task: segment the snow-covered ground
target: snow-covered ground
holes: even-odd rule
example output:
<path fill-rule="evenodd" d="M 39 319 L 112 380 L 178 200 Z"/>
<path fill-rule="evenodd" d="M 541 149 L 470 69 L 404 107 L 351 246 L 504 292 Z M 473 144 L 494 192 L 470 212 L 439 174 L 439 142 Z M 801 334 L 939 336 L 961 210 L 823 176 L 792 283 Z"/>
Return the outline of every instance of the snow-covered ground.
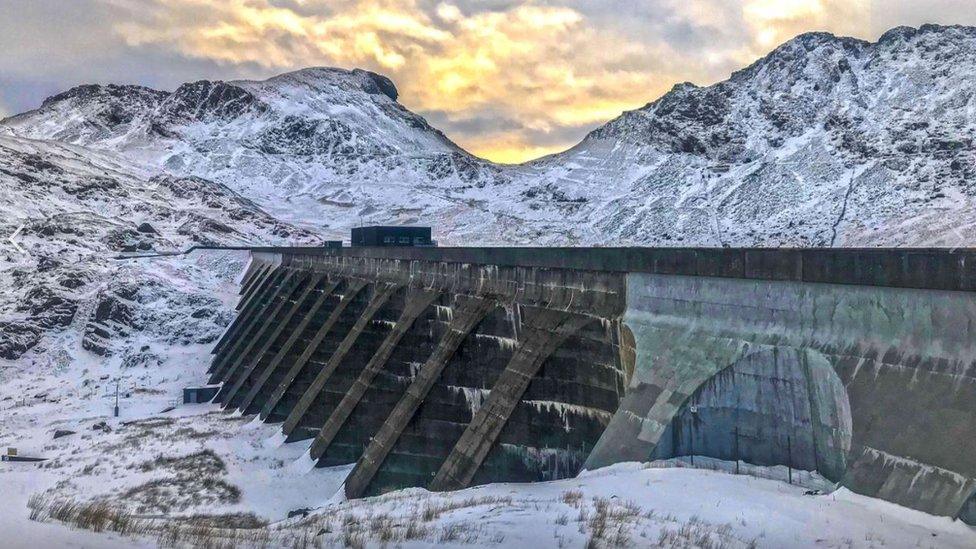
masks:
<path fill-rule="evenodd" d="M 45 354 L 28 353 L 18 361 L 24 368 L 6 367 L 0 371 L 0 448 L 16 448 L 20 456 L 47 458 L 41 463 L 0 462 L 0 493 L 4 494 L 5 512 L 0 515 L 0 532 L 12 534 L 0 541 L 0 547 L 56 546 L 99 547 L 131 546 L 133 542 L 111 535 L 94 538 L 92 533 L 69 532 L 65 527 L 28 520 L 31 495 L 46 501 L 105 502 L 140 517 L 221 515 L 220 519 L 252 527 L 285 518 L 289 510 L 321 506 L 335 494 L 349 468 L 315 469 L 304 456 L 308 444 L 283 444 L 278 428 L 222 411 L 215 404 L 177 405 L 183 387 L 205 383 L 210 344 L 171 348 L 159 364 L 124 367 L 119 359 L 97 357 L 80 348 L 80 334 L 68 332 L 44 344 L 67 347 L 63 364 L 57 367 L 44 363 Z M 113 417 L 116 379 L 120 386 L 120 417 Z M 136 336 L 135 346 L 152 344 Z M 155 546 L 155 541 L 143 535 L 142 542 Z M 71 432 L 54 439 L 58 431 Z"/>
<path fill-rule="evenodd" d="M 461 545 L 468 543 L 514 547 L 582 547 L 595 536 L 599 545 L 691 547 L 729 547 L 974 547 L 976 532 L 964 525 L 840 490 L 829 495 L 807 496 L 803 488 L 772 480 L 690 468 L 659 468 L 651 464 L 629 463 L 581 474 L 578 478 L 534 484 L 496 484 L 445 494 L 432 494 L 422 490 L 407 490 L 359 502 L 337 504 L 295 525 L 335 531 L 328 539 L 360 536 L 368 542 L 377 543 L 389 523 L 405 530 L 414 520 L 430 533 L 404 546 L 424 546 L 434 542 Z"/>
<path fill-rule="evenodd" d="M 691 547 L 813 547 L 970 548 L 976 544 L 976 531 L 962 524 L 840 490 L 828 495 L 805 495 L 805 489 L 778 481 L 697 469 L 625 464 L 582 474 L 579 478 L 535 484 L 495 484 L 441 495 L 414 488 L 370 499 L 344 502 L 336 493 L 347 468 L 311 470 L 302 466 L 301 450 L 269 444 L 263 429 L 247 425 L 238 440 L 215 446 L 215 454 L 228 459 L 228 480 L 240 481 L 249 476 L 240 506 L 254 505 L 266 518 L 280 518 L 283 511 L 297 505 L 320 507 L 306 518 L 281 521 L 245 534 L 258 545 L 363 546 L 443 547 L 458 546 L 539 547 L 633 546 Z M 26 505 L 29 494 L 61 476 L 40 466 L 4 464 L 0 477 L 3 493 L 12 495 L 11 505 L 0 522 L 0 529 L 13 534 L 4 546 L 37 547 L 39 543 L 71 547 L 155 546 L 158 540 L 154 534 L 121 537 L 114 533 L 95 534 L 57 525 L 28 521 Z M 139 482 L 146 474 L 123 471 L 113 478 L 116 483 Z M 85 481 L 90 491 L 102 493 L 108 489 L 94 478 Z M 231 512 L 235 506 L 212 505 L 212 512 Z M 164 454 L 180 455 L 184 442 Z M 285 464 L 275 469 L 267 466 L 279 460 Z M 233 455 L 242 448 L 247 450 L 236 460 Z M 202 417 L 214 415 L 202 409 Z M 229 421 L 237 429 L 241 422 Z"/>
<path fill-rule="evenodd" d="M 36 467 L 4 462 L 0 462 L 0 490 L 3 494 L 4 508 L 0 515 L 0 534 L 3 538 L 2 546 L 11 549 L 35 549 L 43 547 L 53 547 L 92 549 L 121 549 L 139 547 L 152 547 L 156 545 L 151 539 L 144 537 L 123 536 L 113 533 L 98 533 L 66 527 L 62 524 L 33 521 L 29 519 L 30 511 L 27 506 L 30 496 L 36 492 L 39 486 L 56 482 L 56 475 L 43 472 Z"/>

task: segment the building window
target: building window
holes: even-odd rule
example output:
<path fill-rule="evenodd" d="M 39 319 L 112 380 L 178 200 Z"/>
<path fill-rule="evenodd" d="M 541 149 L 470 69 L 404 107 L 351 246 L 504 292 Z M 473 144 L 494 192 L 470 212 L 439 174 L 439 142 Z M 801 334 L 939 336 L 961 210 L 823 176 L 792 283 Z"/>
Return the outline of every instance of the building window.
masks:
<path fill-rule="evenodd" d="M 399 240 L 400 243 L 405 244 L 409 244 L 410 242 L 410 238 L 408 237 L 400 237 Z"/>
<path fill-rule="evenodd" d="M 414 237 L 413 242 L 416 245 L 420 245 L 424 243 L 424 238 L 422 237 Z"/>
<path fill-rule="evenodd" d="M 384 236 L 383 242 L 386 244 L 391 244 L 395 243 L 395 238 L 391 236 L 386 236 L 385 238 Z"/>

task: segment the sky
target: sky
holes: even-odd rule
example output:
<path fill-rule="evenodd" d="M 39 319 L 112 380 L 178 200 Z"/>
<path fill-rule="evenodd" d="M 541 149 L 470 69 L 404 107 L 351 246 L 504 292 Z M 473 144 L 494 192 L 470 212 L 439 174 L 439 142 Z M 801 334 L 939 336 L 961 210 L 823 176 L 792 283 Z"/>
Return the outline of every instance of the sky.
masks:
<path fill-rule="evenodd" d="M 674 84 L 687 81 L 702 85 L 719 82 L 801 32 L 820 31 L 872 40 L 893 26 L 931 23 L 976 25 L 976 0 L 399 0 L 0 0 L 0 117 L 37 107 L 44 98 L 81 83 L 132 83 L 170 90 L 184 82 L 202 79 L 259 79 L 313 65 L 369 69 L 391 77 L 399 88 L 401 104 L 422 115 L 468 151 L 498 162 L 518 162 L 566 149 L 580 141 L 586 133 L 627 110 L 638 108 L 666 93 Z"/>

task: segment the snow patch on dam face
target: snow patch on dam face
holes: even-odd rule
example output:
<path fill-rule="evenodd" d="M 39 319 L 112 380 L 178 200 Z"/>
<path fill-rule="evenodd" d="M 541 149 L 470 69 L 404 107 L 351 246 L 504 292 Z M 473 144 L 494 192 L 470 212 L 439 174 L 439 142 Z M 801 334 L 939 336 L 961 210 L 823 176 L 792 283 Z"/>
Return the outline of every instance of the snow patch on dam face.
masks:
<path fill-rule="evenodd" d="M 738 452 L 753 452 L 752 460 L 800 464 L 857 491 L 937 514 L 962 517 L 976 486 L 976 293 L 631 273 L 627 275 L 627 308 L 623 320 L 634 336 L 635 371 L 618 410 L 586 463 L 589 469 L 624 461 L 638 461 L 693 452 L 725 459 L 735 450 L 730 432 L 763 432 L 763 440 L 740 444 Z M 795 455 L 786 455 L 787 435 Z"/>

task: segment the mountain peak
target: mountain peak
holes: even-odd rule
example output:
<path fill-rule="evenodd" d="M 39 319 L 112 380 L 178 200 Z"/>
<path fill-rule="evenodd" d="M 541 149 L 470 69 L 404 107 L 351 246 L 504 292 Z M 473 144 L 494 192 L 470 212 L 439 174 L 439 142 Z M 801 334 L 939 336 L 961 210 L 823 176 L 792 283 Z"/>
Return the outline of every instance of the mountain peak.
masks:
<path fill-rule="evenodd" d="M 880 36 L 878 43 L 886 43 L 901 39 L 903 40 L 911 38 L 917 34 L 918 29 L 908 26 L 898 26 L 887 31 Z"/>
<path fill-rule="evenodd" d="M 239 86 L 221 81 L 202 80 L 181 85 L 169 97 L 162 107 L 173 119 L 182 121 L 203 120 L 214 117 L 230 120 L 252 110 L 259 113 L 266 111 L 268 107 L 250 92 Z"/>
<path fill-rule="evenodd" d="M 337 88 L 344 91 L 359 91 L 371 95 L 383 95 L 396 102 L 398 96 L 398 91 L 392 80 L 385 76 L 359 68 L 350 70 L 330 67 L 309 67 L 303 69 L 278 75 L 260 82 L 241 82 L 241 84 L 262 85 L 298 85 L 318 90 L 326 87 Z"/>
<path fill-rule="evenodd" d="M 896 42 L 906 42 L 918 38 L 927 36 L 944 37 L 950 40 L 961 38 L 971 38 L 976 37 L 976 27 L 969 26 L 955 25 L 926 24 L 917 28 L 908 26 L 903 26 L 895 27 L 883 33 L 876 44 L 888 44 Z"/>
<path fill-rule="evenodd" d="M 94 84 L 83 84 L 71 88 L 58 94 L 45 98 L 42 103 L 43 106 L 75 98 L 83 100 L 89 100 L 100 96 L 104 96 L 119 99 L 125 98 L 130 99 L 134 96 L 146 97 L 158 101 L 164 99 L 169 93 L 142 86 L 136 85 L 122 85 L 110 84 L 106 85 Z"/>

